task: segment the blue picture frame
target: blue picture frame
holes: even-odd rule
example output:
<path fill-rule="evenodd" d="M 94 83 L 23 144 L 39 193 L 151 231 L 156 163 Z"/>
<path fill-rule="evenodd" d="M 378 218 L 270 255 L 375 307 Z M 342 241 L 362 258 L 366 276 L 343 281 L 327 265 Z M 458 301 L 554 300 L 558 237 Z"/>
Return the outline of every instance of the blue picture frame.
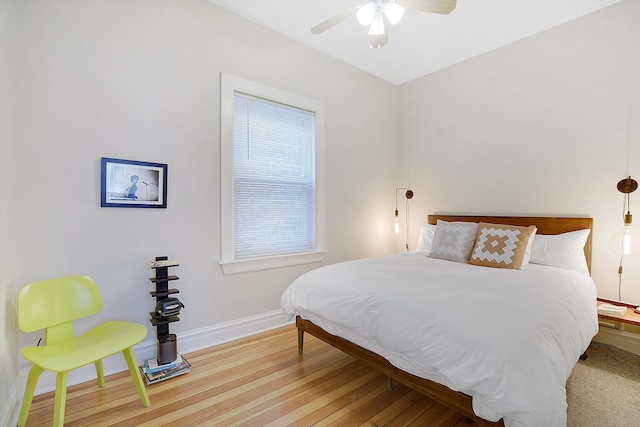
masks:
<path fill-rule="evenodd" d="M 167 208 L 167 174 L 168 168 L 167 164 L 120 159 L 101 157 L 101 207 L 138 208 Z"/>

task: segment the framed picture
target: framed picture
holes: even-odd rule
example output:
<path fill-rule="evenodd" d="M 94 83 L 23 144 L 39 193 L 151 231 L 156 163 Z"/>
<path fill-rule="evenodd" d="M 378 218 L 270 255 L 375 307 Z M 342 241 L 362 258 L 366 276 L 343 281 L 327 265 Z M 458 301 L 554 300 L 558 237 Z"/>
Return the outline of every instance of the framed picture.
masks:
<path fill-rule="evenodd" d="M 154 163 L 102 157 L 101 162 L 101 207 L 159 208 L 166 208 L 167 188 L 167 164 Z"/>

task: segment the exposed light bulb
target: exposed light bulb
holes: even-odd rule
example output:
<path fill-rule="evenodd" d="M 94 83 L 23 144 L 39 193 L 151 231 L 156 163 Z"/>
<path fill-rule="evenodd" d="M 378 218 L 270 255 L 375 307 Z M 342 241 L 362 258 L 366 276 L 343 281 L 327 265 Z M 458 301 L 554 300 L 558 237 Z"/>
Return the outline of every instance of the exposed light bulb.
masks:
<path fill-rule="evenodd" d="M 395 212 L 394 229 L 394 233 L 399 236 L 401 229 L 398 214 L 398 213 L 397 209 Z"/>
<path fill-rule="evenodd" d="M 622 241 L 622 250 L 624 255 L 630 255 L 631 251 L 631 236 L 630 227 L 625 227 L 625 231 L 623 232 Z"/>
<path fill-rule="evenodd" d="M 364 26 L 369 26 L 373 21 L 374 17 L 376 14 L 377 6 L 373 2 L 369 2 L 359 8 L 356 14 L 357 19 L 360 24 Z"/>
<path fill-rule="evenodd" d="M 390 1 L 384 5 L 384 10 L 383 8 L 384 13 L 391 25 L 397 24 L 402 18 L 406 9 L 401 5 L 395 2 Z"/>
<path fill-rule="evenodd" d="M 615 234 L 609 239 L 609 246 L 612 251 L 618 255 L 634 257 L 640 255 L 640 237 L 639 233 L 633 231 L 631 226 L 628 225 L 624 227 L 623 231 Z"/>

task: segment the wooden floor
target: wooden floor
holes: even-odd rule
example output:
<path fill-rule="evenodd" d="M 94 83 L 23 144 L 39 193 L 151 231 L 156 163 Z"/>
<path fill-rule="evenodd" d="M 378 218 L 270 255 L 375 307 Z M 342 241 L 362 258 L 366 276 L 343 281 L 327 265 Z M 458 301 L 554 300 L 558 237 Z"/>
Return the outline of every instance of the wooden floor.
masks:
<path fill-rule="evenodd" d="M 147 387 L 152 406 L 146 409 L 141 405 L 134 385 L 127 372 L 109 376 L 104 390 L 93 381 L 68 388 L 65 426 L 241 426 L 405 426 L 482 427 L 478 423 L 471 421 L 401 384 L 395 383 L 393 391 L 387 390 L 385 377 L 362 363 L 307 334 L 304 355 L 297 356 L 297 337 L 295 326 L 288 326 L 248 338 L 184 355 L 192 365 L 191 372 Z M 26 426 L 51 426 L 53 415 L 53 393 L 35 396 Z"/>

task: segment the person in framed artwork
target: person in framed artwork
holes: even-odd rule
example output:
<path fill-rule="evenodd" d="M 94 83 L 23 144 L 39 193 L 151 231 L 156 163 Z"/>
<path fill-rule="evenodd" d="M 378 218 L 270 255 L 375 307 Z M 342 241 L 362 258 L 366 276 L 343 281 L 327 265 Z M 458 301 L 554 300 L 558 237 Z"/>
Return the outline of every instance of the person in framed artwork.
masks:
<path fill-rule="evenodd" d="M 136 192 L 137 194 L 137 183 L 139 179 L 140 178 L 136 175 L 132 175 L 130 179 L 131 181 L 131 185 L 126 189 L 125 190 L 125 197 L 133 200 L 137 199 Z"/>

